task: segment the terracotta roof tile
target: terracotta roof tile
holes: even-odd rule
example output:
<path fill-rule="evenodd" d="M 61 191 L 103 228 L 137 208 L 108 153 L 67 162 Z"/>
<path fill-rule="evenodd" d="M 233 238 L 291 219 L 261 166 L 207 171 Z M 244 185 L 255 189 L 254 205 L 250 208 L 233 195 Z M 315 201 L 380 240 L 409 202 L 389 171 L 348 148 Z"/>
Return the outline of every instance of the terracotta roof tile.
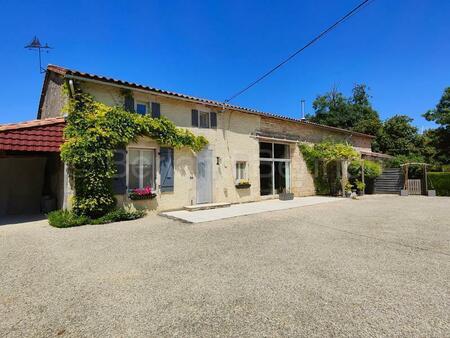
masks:
<path fill-rule="evenodd" d="M 49 118 L 51 119 L 35 120 L 12 124 L 0 125 L 0 150 L 5 151 L 18 151 L 51 152 L 59 152 L 61 144 L 63 143 L 63 131 L 65 124 L 64 118 Z"/>
<path fill-rule="evenodd" d="M 315 123 L 302 119 L 296 119 L 272 113 L 257 111 L 257 110 L 234 105 L 228 104 L 221 102 L 192 96 L 169 91 L 135 83 L 116 79 L 109 77 L 83 72 L 76 70 L 70 69 L 55 65 L 48 65 L 46 70 L 54 72 L 67 77 L 73 76 L 108 83 L 114 83 L 114 84 L 161 94 L 180 98 L 201 103 L 208 104 L 213 106 L 226 108 L 234 110 L 237 110 L 249 113 L 283 120 L 302 124 L 311 125 L 320 128 L 348 134 L 352 134 L 370 138 L 375 138 L 375 136 L 351 131 L 346 129 L 338 128 Z"/>

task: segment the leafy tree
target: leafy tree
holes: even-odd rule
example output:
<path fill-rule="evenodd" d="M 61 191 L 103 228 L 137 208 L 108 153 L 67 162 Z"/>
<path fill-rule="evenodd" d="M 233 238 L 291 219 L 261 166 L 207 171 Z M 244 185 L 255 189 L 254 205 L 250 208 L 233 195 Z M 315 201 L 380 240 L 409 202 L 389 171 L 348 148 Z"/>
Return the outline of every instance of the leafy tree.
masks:
<path fill-rule="evenodd" d="M 421 149 L 423 145 L 423 141 L 417 131 L 419 130 L 410 123 L 414 120 L 406 115 L 395 115 L 384 122 L 382 130 L 376 141 L 380 151 L 394 156 L 401 155 L 409 156 L 412 155 L 416 156 L 421 153 Z"/>
<path fill-rule="evenodd" d="M 434 109 L 430 110 L 423 115 L 428 121 L 433 121 L 439 125 L 440 125 L 437 129 L 428 130 L 426 134 L 428 138 L 428 144 L 435 148 L 435 152 L 432 156 L 432 159 L 443 164 L 450 164 L 450 87 L 447 87 L 444 92 L 439 102 Z"/>
<path fill-rule="evenodd" d="M 367 90 L 367 86 L 363 84 L 356 84 L 352 91 L 352 97 L 347 98 L 335 88 L 324 95 L 318 96 L 313 103 L 315 114 L 306 117 L 313 122 L 338 127 L 355 131 L 374 135 L 378 135 L 381 128 L 381 122 L 378 113 L 372 107 L 370 101 L 370 96 Z"/>

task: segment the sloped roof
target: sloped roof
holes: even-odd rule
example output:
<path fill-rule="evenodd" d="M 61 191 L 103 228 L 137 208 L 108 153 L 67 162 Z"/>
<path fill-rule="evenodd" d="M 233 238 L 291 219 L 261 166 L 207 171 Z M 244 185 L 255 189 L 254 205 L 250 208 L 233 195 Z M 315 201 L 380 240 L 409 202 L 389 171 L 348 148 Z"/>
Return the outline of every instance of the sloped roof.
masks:
<path fill-rule="evenodd" d="M 302 124 L 314 126 L 319 128 L 352 135 L 357 135 L 369 138 L 375 138 L 375 136 L 352 131 L 345 129 L 324 125 L 308 121 L 304 119 L 295 119 L 277 114 L 264 112 L 249 108 L 229 104 L 221 102 L 178 93 L 131 82 L 121 80 L 99 75 L 79 71 L 55 65 L 48 65 L 47 70 L 61 75 L 68 78 L 73 77 L 113 84 L 120 86 L 142 90 L 158 94 L 182 99 L 205 104 L 221 108 L 225 108 L 263 116 L 292 122 Z M 41 94 L 41 99 L 40 108 L 41 106 L 43 97 Z M 45 89 L 44 87 L 42 95 Z"/>
<path fill-rule="evenodd" d="M 19 151 L 42 152 L 59 152 L 61 144 L 63 143 L 63 131 L 65 124 L 64 118 L 48 118 L 50 119 L 34 120 L 11 124 L 0 125 L 0 151 Z"/>

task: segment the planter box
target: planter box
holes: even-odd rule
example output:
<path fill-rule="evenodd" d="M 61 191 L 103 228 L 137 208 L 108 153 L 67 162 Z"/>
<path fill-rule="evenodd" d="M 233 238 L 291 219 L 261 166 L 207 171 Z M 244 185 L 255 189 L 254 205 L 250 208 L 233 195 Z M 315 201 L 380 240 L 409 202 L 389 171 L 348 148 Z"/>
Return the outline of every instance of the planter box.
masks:
<path fill-rule="evenodd" d="M 294 193 L 280 193 L 279 196 L 279 200 L 293 200 L 294 198 Z"/>
<path fill-rule="evenodd" d="M 249 183 L 247 184 L 238 184 L 234 186 L 238 189 L 247 189 L 251 187 L 251 184 Z"/>
<path fill-rule="evenodd" d="M 152 199 L 156 197 L 157 196 L 156 193 L 154 193 L 146 195 L 141 195 L 130 193 L 129 192 L 128 198 L 132 200 L 141 200 Z"/>
<path fill-rule="evenodd" d="M 427 192 L 427 196 L 434 197 L 436 196 L 436 190 L 428 190 Z"/>

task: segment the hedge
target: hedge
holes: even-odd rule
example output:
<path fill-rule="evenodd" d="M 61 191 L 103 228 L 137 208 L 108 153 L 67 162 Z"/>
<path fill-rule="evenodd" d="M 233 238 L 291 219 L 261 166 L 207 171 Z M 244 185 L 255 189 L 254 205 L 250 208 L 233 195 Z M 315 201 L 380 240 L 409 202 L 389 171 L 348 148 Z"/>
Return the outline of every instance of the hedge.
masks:
<path fill-rule="evenodd" d="M 429 189 L 434 189 L 436 190 L 436 194 L 440 196 L 450 196 L 450 172 L 429 172 L 428 175 L 429 180 L 431 184 L 430 185 Z"/>

